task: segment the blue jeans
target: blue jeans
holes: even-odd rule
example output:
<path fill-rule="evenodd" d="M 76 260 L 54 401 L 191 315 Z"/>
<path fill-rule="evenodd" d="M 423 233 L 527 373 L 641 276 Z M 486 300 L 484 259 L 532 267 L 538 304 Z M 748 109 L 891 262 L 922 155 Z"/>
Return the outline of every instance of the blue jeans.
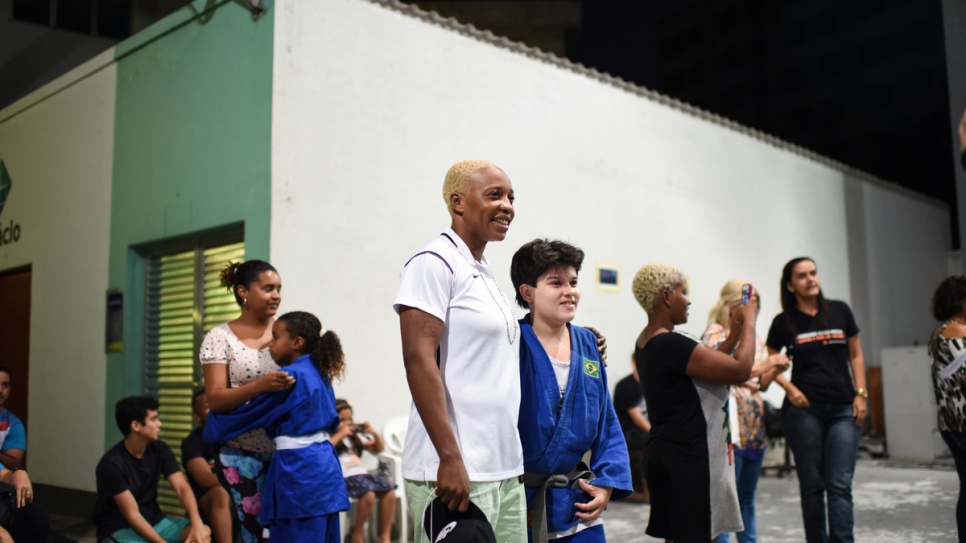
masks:
<path fill-rule="evenodd" d="M 852 494 L 852 481 L 857 459 L 860 431 L 852 414 L 852 404 L 811 404 L 810 408 L 799 409 L 792 406 L 786 399 L 782 408 L 782 421 L 787 442 L 794 456 L 800 487 L 802 515 L 807 543 L 852 543 L 854 539 L 854 520 Z M 828 528 L 826 528 L 826 494 L 828 501 Z"/>
<path fill-rule="evenodd" d="M 964 482 L 966 482 L 966 432 L 946 431 L 939 432 L 949 448 L 955 463 L 959 480 L 959 492 L 956 509 L 956 514 L 958 537 L 958 542 L 963 543 L 966 539 L 966 498 L 966 489 L 964 489 Z"/>
<path fill-rule="evenodd" d="M 757 543 L 757 537 L 755 511 L 755 494 L 764 458 L 751 459 L 735 454 L 735 471 L 738 497 L 741 515 L 744 526 L 744 531 L 736 533 L 739 543 Z M 718 536 L 714 543 L 730 543 L 730 534 L 723 533 Z"/>

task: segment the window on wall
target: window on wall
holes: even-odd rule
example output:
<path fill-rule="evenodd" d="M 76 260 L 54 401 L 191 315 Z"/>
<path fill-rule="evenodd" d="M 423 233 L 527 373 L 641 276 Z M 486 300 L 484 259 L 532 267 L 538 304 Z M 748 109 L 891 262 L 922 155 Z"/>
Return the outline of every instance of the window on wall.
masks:
<path fill-rule="evenodd" d="M 144 381 L 146 392 L 159 399 L 159 416 L 162 422 L 161 439 L 170 446 L 181 464 L 181 440 L 193 429 L 191 394 L 204 382 L 198 356 L 201 341 L 210 329 L 238 316 L 239 310 L 233 295 L 219 284 L 219 274 L 229 261 L 244 260 L 244 242 L 230 242 L 231 235 L 214 238 L 189 240 L 148 257 L 146 263 L 146 308 Z M 166 481 L 162 481 L 158 497 L 159 505 L 167 514 L 184 515 L 177 497 Z"/>

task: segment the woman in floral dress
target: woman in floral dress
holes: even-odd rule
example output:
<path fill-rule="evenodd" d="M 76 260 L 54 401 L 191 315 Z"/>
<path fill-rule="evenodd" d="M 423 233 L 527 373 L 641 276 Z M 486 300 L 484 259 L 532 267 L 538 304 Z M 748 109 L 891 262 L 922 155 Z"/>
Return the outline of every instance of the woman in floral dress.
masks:
<path fill-rule="evenodd" d="M 752 369 L 752 377 L 743 385 L 731 387 L 731 401 L 728 409 L 737 411 L 739 439 L 733 443 L 737 491 L 744 530 L 737 533 L 739 543 L 757 542 L 755 514 L 755 494 L 767 444 L 764 421 L 764 405 L 759 391 L 768 387 L 776 373 L 763 370 L 774 366 L 765 363 L 768 356 L 763 338 L 756 336 L 755 363 Z M 715 349 L 727 339 L 733 315 L 741 303 L 742 287 L 747 281 L 735 279 L 727 282 L 721 290 L 719 299 L 709 313 L 709 324 L 701 340 Z M 717 538 L 716 543 L 728 543 L 731 535 L 724 533 Z M 760 308 L 759 293 L 755 290 L 753 295 Z M 772 356 L 784 358 L 783 353 Z"/>

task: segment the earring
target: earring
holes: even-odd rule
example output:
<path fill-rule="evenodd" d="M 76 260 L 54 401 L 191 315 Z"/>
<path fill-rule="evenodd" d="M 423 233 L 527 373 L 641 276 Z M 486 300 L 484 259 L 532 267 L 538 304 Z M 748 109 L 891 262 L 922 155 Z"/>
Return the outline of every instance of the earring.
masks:
<path fill-rule="evenodd" d="M 243 302 L 243 307 L 247 309 L 248 307 L 248 301 L 246 297 Z"/>

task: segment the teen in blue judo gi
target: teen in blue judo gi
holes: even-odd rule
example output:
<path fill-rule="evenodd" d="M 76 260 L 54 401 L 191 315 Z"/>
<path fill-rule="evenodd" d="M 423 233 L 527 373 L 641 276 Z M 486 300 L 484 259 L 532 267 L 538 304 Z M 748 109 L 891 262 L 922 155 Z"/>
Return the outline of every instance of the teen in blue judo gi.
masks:
<path fill-rule="evenodd" d="M 520 323 L 522 335 L 520 362 L 522 396 L 518 425 L 524 456 L 524 480 L 529 512 L 529 541 L 605 542 L 601 516 L 610 499 L 621 499 L 633 491 L 626 446 L 610 396 L 605 369 L 598 352 L 597 338 L 593 332 L 572 324 L 580 297 L 576 279 L 584 257 L 583 250 L 563 242 L 537 239 L 522 246 L 512 258 L 511 275 L 518 304 L 531 311 Z M 587 451 L 591 451 L 590 468 L 580 462 Z"/>
<path fill-rule="evenodd" d="M 263 525 L 269 525 L 271 540 L 276 543 L 315 541 L 330 543 L 338 543 L 340 539 L 338 512 L 349 509 L 350 505 L 338 457 L 328 437 L 340 424 L 330 379 L 340 376 L 344 368 L 344 357 L 338 337 L 331 330 L 322 335 L 320 321 L 309 312 L 291 312 L 275 320 L 272 332 L 271 356 L 296 382 L 290 389 L 260 396 L 228 413 L 210 413 L 204 431 L 205 441 L 225 441 L 254 428 L 263 427 L 275 441 L 276 449 L 266 476 L 262 496 L 260 519 Z M 242 472 L 247 466 L 239 465 L 225 469 L 225 477 L 231 479 L 231 468 Z"/>

